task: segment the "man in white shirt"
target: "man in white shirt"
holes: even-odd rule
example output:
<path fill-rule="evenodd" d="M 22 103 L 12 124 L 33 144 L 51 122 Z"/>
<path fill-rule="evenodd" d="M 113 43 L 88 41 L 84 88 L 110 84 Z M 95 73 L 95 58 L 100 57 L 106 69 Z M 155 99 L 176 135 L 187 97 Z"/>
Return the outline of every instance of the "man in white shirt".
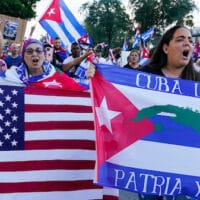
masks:
<path fill-rule="evenodd" d="M 83 55 L 81 55 L 81 48 L 79 44 L 75 42 L 73 44 L 72 42 L 71 49 L 71 55 L 64 60 L 63 63 L 62 67 L 62 71 L 66 72 L 70 77 L 75 77 L 75 74 L 78 68 L 81 64 L 92 52 L 90 49 L 87 49 Z"/>
<path fill-rule="evenodd" d="M 94 56 L 95 54 L 94 61 L 95 63 L 106 64 L 107 62 L 105 58 L 103 57 L 102 56 L 102 47 L 99 45 L 95 47 L 94 50 Z"/>

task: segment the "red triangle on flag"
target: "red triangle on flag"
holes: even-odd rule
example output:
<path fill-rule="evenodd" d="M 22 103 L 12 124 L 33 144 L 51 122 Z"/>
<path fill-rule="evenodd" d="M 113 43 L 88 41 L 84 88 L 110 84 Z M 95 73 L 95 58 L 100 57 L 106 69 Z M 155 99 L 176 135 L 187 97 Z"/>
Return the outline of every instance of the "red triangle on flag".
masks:
<path fill-rule="evenodd" d="M 149 52 L 147 48 L 145 47 L 142 48 L 142 53 L 141 57 L 144 58 L 149 58 Z"/>
<path fill-rule="evenodd" d="M 48 8 L 44 14 L 41 18 L 40 21 L 43 20 L 49 20 L 54 21 L 58 23 L 61 23 L 62 22 L 60 8 L 60 0 L 53 0 L 53 1 Z"/>
<path fill-rule="evenodd" d="M 78 42 L 81 44 L 87 43 L 88 39 L 88 37 L 89 37 L 87 33 L 86 34 L 82 36 L 82 37 L 78 39 Z"/>
<path fill-rule="evenodd" d="M 93 103 L 95 116 L 96 140 L 97 146 L 98 162 L 98 166 L 114 155 L 151 132 L 154 130 L 154 125 L 147 119 L 140 121 L 136 121 L 132 120 L 137 114 L 139 110 L 135 105 L 114 86 L 110 82 L 106 81 L 97 71 L 97 75 L 91 80 L 92 86 Z M 105 107 L 105 115 L 101 113 L 102 118 L 100 121 L 98 112 L 101 107 Z M 105 120 L 106 113 L 110 118 L 106 122 L 106 118 Z M 107 106 L 101 106 L 104 104 Z"/>

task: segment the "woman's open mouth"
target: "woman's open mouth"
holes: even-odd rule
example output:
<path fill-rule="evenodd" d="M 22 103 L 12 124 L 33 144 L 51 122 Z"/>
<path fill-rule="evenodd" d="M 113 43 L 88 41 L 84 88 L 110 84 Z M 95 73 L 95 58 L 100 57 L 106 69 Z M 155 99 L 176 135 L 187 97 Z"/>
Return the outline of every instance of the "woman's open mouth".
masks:
<path fill-rule="evenodd" d="M 188 57 L 189 53 L 189 50 L 184 50 L 183 52 L 183 56 L 186 57 Z"/>
<path fill-rule="evenodd" d="M 37 58 L 33 58 L 32 61 L 34 63 L 38 63 L 39 61 L 39 59 Z"/>

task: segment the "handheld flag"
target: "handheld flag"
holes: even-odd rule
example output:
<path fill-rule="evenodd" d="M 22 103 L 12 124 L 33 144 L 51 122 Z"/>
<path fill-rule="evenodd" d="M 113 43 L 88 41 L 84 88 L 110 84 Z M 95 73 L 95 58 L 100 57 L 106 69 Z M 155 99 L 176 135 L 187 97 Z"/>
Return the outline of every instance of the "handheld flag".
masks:
<path fill-rule="evenodd" d="M 138 25 L 134 39 L 134 41 L 132 47 L 133 49 L 139 47 L 140 43 L 141 33 L 141 26 L 139 23 Z"/>
<path fill-rule="evenodd" d="M 142 67 L 143 66 L 147 64 L 150 58 L 149 53 L 149 51 L 145 45 L 144 47 L 142 47 L 140 60 L 139 63 Z"/>
<path fill-rule="evenodd" d="M 200 47 L 198 46 L 200 46 L 199 43 L 200 42 L 196 42 L 194 46 L 193 55 L 193 59 L 196 60 L 197 60 L 197 59 L 199 56 Z"/>
<path fill-rule="evenodd" d="M 200 142 L 200 128 L 199 124 L 200 116 L 200 108 L 199 104 L 200 90 L 200 83 L 196 82 L 178 79 L 169 78 L 114 66 L 110 65 L 98 65 L 96 75 L 91 81 L 91 88 L 95 120 L 97 149 L 97 182 L 101 185 L 126 190 L 143 194 L 166 196 L 188 195 L 197 199 L 200 197 L 200 177 L 199 166 Z"/>
<path fill-rule="evenodd" d="M 123 48 L 122 47 L 123 51 L 128 51 L 128 43 L 126 39 L 127 38 L 124 39 Z"/>
<path fill-rule="evenodd" d="M 47 32 L 43 39 L 44 41 L 42 42 L 47 43 L 49 43 L 47 44 L 53 45 L 53 40 L 49 34 Z"/>
<path fill-rule="evenodd" d="M 140 25 L 138 29 L 137 29 L 136 33 L 132 47 L 132 48 L 136 48 L 139 47 L 140 43 L 141 45 L 141 40 L 143 40 L 143 44 L 144 43 L 148 42 L 146 41 L 153 37 L 155 29 L 155 28 L 154 26 L 150 28 L 150 29 L 145 32 L 141 34 L 140 33 Z"/>
<path fill-rule="evenodd" d="M 149 39 L 153 37 L 155 28 L 154 26 L 152 27 L 141 35 L 141 39 L 142 38 L 144 43 Z"/>
<path fill-rule="evenodd" d="M 53 0 L 49 7 L 39 21 L 41 25 L 48 33 L 52 38 L 59 37 L 60 37 L 62 42 L 64 46 L 67 46 L 72 43 L 77 41 L 80 38 L 86 34 L 86 32 L 84 29 L 77 20 L 66 5 L 63 0 Z"/>
<path fill-rule="evenodd" d="M 89 46 L 89 40 L 88 42 L 89 37 L 88 34 L 86 34 L 84 35 L 78 39 L 78 43 L 81 44 L 88 44 Z"/>
<path fill-rule="evenodd" d="M 141 54 L 139 64 L 142 66 L 146 65 L 148 62 L 150 58 L 149 53 L 149 51 L 142 39 L 141 40 Z"/>
<path fill-rule="evenodd" d="M 91 40 L 88 34 L 86 32 L 86 34 L 79 38 L 78 41 L 78 42 L 83 49 L 86 49 L 91 46 Z"/>
<path fill-rule="evenodd" d="M 109 61 L 110 59 L 112 63 L 113 61 L 114 63 L 115 59 L 113 52 L 113 49 L 109 49 Z"/>
<path fill-rule="evenodd" d="M 0 158 L 1 162 L 0 167 L 0 173 L 1 177 L 0 182 L 0 193 L 1 199 L 12 200 L 10 199 L 22 200 L 54 200 L 79 199 L 83 196 L 81 199 L 117 200 L 117 190 L 112 190 L 100 187 L 93 183 L 96 154 L 93 116 L 90 96 L 88 92 L 80 92 L 70 91 L 33 88 L 28 88 L 12 86 L 6 86 L 0 85 L 0 96 L 1 100 L 0 113 L 0 119 L 1 123 L 0 128 Z"/>
<path fill-rule="evenodd" d="M 101 46 L 102 49 L 106 48 L 108 45 L 104 42 L 100 42 L 102 43 L 99 43 L 95 46 L 98 47 L 96 46 Z"/>

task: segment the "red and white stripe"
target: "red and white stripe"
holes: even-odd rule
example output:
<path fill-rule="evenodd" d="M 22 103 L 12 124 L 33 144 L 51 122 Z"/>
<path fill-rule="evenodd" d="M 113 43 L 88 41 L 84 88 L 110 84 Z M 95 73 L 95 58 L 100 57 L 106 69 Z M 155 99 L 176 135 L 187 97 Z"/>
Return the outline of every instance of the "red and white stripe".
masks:
<path fill-rule="evenodd" d="M 96 156 L 95 147 L 95 139 L 93 119 L 93 115 L 91 105 L 91 100 L 89 94 L 85 92 L 71 92 L 51 90 L 25 89 L 25 149 L 17 151 L 0 151 L 0 199 L 11 200 L 20 200 L 24 199 L 29 200 L 56 200 L 54 199 L 64 200 L 68 199 L 72 200 L 81 199 L 85 200 L 94 199 L 103 199 L 108 196 L 109 192 L 105 192 L 104 196 L 102 187 L 98 186 L 93 183 L 94 175 L 94 169 Z M 116 199 L 115 194 L 111 192 L 111 199 Z"/>

